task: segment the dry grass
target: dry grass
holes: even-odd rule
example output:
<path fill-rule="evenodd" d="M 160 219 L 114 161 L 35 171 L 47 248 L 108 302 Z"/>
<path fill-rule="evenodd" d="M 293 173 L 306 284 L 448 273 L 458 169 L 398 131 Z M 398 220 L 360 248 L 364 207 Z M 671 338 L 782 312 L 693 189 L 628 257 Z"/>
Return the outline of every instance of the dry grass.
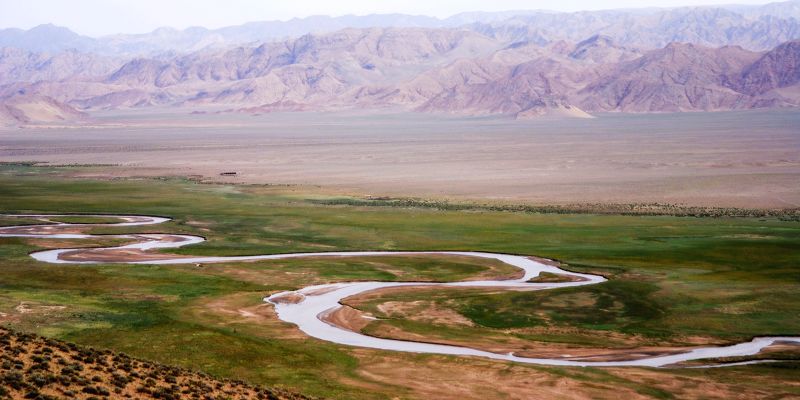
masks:
<path fill-rule="evenodd" d="M 14 399 L 89 399 L 112 398 L 161 399 L 255 399 L 287 400 L 304 399 L 308 397 L 284 391 L 254 386 L 240 381 L 219 380 L 205 374 L 132 358 L 124 354 L 78 346 L 73 344 L 0 328 L 0 397 Z"/>

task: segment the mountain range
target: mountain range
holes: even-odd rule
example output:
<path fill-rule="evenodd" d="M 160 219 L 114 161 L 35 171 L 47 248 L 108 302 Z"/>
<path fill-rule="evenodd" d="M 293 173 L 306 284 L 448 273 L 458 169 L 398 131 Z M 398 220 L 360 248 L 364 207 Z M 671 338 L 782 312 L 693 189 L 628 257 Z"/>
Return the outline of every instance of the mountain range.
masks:
<path fill-rule="evenodd" d="M 797 38 L 800 31 L 800 1 L 794 0 L 758 6 L 734 6 L 633 9 L 627 10 L 589 11 L 568 13 L 543 11 L 469 12 L 442 19 L 433 17 L 398 14 L 384 14 L 360 16 L 350 15 L 340 17 L 314 16 L 283 21 L 262 21 L 214 29 L 192 27 L 181 30 L 165 27 L 143 34 L 117 34 L 95 38 L 80 35 L 66 28 L 47 24 L 24 30 L 13 28 L 0 30 L 0 47 L 13 47 L 35 52 L 57 52 L 69 50 L 119 56 L 152 56 L 163 54 L 192 52 L 213 47 L 224 47 L 249 43 L 283 40 L 308 34 L 324 34 L 347 28 L 464 28 L 507 41 L 534 41 L 541 44 L 558 40 L 579 41 L 596 34 L 612 37 L 618 44 L 648 47 L 660 47 L 672 42 L 688 42 L 710 46 L 738 45 L 753 50 L 767 50 L 785 41 Z"/>
<path fill-rule="evenodd" d="M 755 7 L 708 7 L 563 13 L 523 12 L 463 14 L 446 19 L 397 15 L 358 17 L 321 17 L 283 22 L 263 22 L 213 30 L 195 27 L 182 31 L 163 29 L 144 35 L 119 35 L 96 39 L 80 36 L 64 28 L 45 26 L 27 30 L 0 30 L 0 122 L 8 124 L 81 119 L 93 110 L 154 106 L 198 108 L 209 107 L 235 112 L 258 113 L 275 111 L 383 108 L 476 115 L 499 114 L 522 118 L 550 115 L 585 117 L 598 112 L 656 112 L 707 111 L 800 106 L 800 2 L 794 1 Z M 312 29 L 326 33 L 303 33 Z"/>

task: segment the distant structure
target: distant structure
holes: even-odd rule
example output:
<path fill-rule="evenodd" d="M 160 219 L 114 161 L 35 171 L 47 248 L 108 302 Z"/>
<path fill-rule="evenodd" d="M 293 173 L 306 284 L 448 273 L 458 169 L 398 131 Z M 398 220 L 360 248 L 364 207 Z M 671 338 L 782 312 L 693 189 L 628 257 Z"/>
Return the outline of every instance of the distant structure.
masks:
<path fill-rule="evenodd" d="M 220 176 L 236 176 L 239 174 L 236 172 L 224 172 L 220 173 Z"/>

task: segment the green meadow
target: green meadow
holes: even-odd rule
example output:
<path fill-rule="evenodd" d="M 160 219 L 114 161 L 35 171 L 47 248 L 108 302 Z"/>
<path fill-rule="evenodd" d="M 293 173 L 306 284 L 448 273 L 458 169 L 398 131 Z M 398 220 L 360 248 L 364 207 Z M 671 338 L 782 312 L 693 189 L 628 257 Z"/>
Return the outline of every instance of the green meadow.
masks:
<path fill-rule="evenodd" d="M 532 255 L 560 260 L 571 270 L 604 274 L 610 282 L 587 287 L 541 292 L 488 292 L 469 289 L 389 293 L 359 306 L 380 316 L 379 305 L 387 301 L 408 302 L 424 299 L 463 316 L 473 323 L 467 328 L 389 318 L 367 326 L 367 333 L 388 326 L 437 338 L 468 342 L 471 338 L 513 335 L 516 339 L 593 346 L 624 346 L 630 337 L 638 344 L 686 345 L 699 338 L 715 343 L 743 341 L 759 335 L 800 335 L 800 223 L 770 218 L 711 218 L 446 210 L 424 207 L 378 207 L 326 204 L 325 196 L 291 187 L 210 185 L 180 179 L 104 181 L 61 177 L 58 169 L 0 165 L 0 213 L 36 213 L 137 214 L 168 216 L 174 220 L 157 226 L 92 229 L 93 233 L 167 232 L 203 235 L 209 241 L 176 251 L 185 255 L 241 255 L 311 251 L 375 250 L 471 250 Z M 404 389 L 356 390 L 349 381 L 358 380 L 359 361 L 350 348 L 303 337 L 278 321 L 253 324 L 233 314 L 214 310 L 258 307 L 269 293 L 325 282 L 364 280 L 454 281 L 484 276 L 507 276 L 515 271 L 500 263 L 462 258 L 390 257 L 378 259 L 288 260 L 250 263 L 162 266 L 90 265 L 46 265 L 35 262 L 27 254 L 42 247 L 34 240 L 0 237 L 0 308 L 6 325 L 96 347 L 109 348 L 156 361 L 196 368 L 211 374 L 296 389 L 306 394 L 337 398 L 390 398 L 404 393 Z M 756 366 L 727 370 L 674 372 L 724 382 L 739 382 L 742 372 L 784 380 L 798 378 L 796 361 L 773 366 Z M 106 218 L 62 217 L 63 222 L 99 222 Z M 582 375 L 569 369 L 537 368 L 552 374 Z M 14 224 L 14 218 L 0 218 L 0 225 Z M 656 390 L 653 397 L 670 397 Z M 28 218 L 20 223 L 38 223 Z"/>

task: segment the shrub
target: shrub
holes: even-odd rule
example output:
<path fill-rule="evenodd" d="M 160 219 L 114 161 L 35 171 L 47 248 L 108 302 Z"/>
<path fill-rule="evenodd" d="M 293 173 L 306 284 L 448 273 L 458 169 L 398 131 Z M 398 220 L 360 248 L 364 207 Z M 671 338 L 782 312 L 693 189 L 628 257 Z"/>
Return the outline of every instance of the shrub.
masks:
<path fill-rule="evenodd" d="M 99 394 L 96 387 L 92 386 L 87 386 L 82 389 L 82 392 L 89 394 Z"/>
<path fill-rule="evenodd" d="M 55 380 L 55 377 L 51 375 L 37 374 L 32 374 L 28 380 L 32 385 L 40 388 L 45 386 L 51 383 Z"/>
<path fill-rule="evenodd" d="M 87 386 L 82 389 L 83 393 L 98 395 L 106 396 L 110 395 L 110 392 L 106 389 L 100 386 Z"/>
<path fill-rule="evenodd" d="M 136 392 L 138 393 L 145 394 L 150 394 L 151 392 L 149 388 L 140 385 L 136 388 Z"/>
<path fill-rule="evenodd" d="M 21 389 L 24 385 L 23 376 L 18 372 L 10 372 L 2 375 L 2 381 L 7 385 L 17 390 Z"/>

